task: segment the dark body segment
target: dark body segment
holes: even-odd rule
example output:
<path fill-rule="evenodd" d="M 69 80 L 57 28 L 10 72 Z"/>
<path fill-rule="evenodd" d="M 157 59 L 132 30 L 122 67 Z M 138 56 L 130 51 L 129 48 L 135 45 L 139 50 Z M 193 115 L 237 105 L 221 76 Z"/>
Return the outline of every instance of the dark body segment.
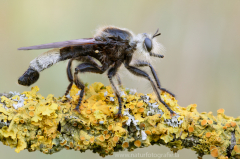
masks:
<path fill-rule="evenodd" d="M 28 68 L 28 70 L 18 79 L 18 83 L 25 86 L 29 86 L 37 81 L 39 77 L 39 73 L 36 71 L 30 68 Z"/>
<path fill-rule="evenodd" d="M 101 35 L 100 35 L 96 37 L 95 38 L 96 41 L 106 41 L 110 39 L 112 39 L 118 41 L 125 41 L 129 42 L 130 41 L 132 37 L 131 33 L 125 30 L 123 30 L 115 28 L 107 28 L 102 31 Z"/>

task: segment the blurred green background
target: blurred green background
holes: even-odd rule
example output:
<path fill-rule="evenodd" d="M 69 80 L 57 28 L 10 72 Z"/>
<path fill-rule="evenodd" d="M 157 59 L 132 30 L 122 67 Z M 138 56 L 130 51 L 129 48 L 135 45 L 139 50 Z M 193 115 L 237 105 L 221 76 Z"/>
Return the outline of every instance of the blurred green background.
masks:
<path fill-rule="evenodd" d="M 102 25 L 113 25 L 130 29 L 135 33 L 150 32 L 154 33 L 158 27 L 162 35 L 158 37 L 158 41 L 164 45 L 167 51 L 164 59 L 157 59 L 155 63 L 155 67 L 163 87 L 168 89 L 175 93 L 180 105 L 185 107 L 190 104 L 197 103 L 199 112 L 207 112 L 212 111 L 215 116 L 218 108 L 224 108 L 227 115 L 236 117 L 239 115 L 240 91 L 240 43 L 240 0 L 234 0 L 229 1 L 221 0 L 203 0 L 199 1 L 193 0 L 124 0 L 118 1 L 108 0 L 94 1 L 70 0 L 66 1 L 60 0 L 44 0 L 38 1 L 28 0 L 14 1 L 0 0 L 0 72 L 1 76 L 0 81 L 0 92 L 7 92 L 12 91 L 23 92 L 31 89 L 31 87 L 24 87 L 17 84 L 17 80 L 27 69 L 30 61 L 45 50 L 21 51 L 16 50 L 20 47 L 35 45 L 53 42 L 92 37 L 96 28 Z M 57 96 L 63 95 L 66 90 L 68 83 L 66 72 L 66 66 L 67 62 L 61 62 L 42 72 L 38 81 L 35 85 L 40 86 L 40 93 L 46 96 L 51 93 Z M 33 158 L 38 159 L 43 158 L 54 158 L 58 159 L 69 158 L 73 159 L 90 157 L 99 159 L 99 155 L 88 151 L 85 153 L 75 152 L 73 149 L 68 151 L 64 150 L 56 154 L 50 155 L 45 155 L 39 152 L 33 152 L 23 151 L 18 154 L 12 149 L 0 143 L 0 150 L 1 158 Z M 145 80 L 136 80 L 139 78 L 130 78 L 122 75 L 123 83 L 126 87 L 132 88 L 136 88 L 138 92 L 149 93 L 153 91 L 149 87 L 149 83 Z M 133 152 L 118 152 L 119 154 L 144 153 L 146 152 L 159 154 L 172 153 L 168 148 L 156 146 L 152 146 L 144 149 L 138 149 Z M 108 85 L 109 83 L 107 76 L 89 74 L 85 74 L 80 77 L 85 82 L 92 83 L 98 81 Z M 178 152 L 180 158 L 197 158 L 193 151 L 189 150 L 182 150 Z M 106 156 L 106 158 L 118 158 L 113 156 Z M 203 158 L 213 158 L 208 155 Z"/>

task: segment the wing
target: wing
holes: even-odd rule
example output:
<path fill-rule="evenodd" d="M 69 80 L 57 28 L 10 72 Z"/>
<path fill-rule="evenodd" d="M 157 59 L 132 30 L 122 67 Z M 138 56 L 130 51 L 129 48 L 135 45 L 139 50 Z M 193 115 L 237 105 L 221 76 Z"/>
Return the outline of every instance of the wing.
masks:
<path fill-rule="evenodd" d="M 91 44 L 100 44 L 105 42 L 99 41 L 95 41 L 95 39 L 93 38 L 84 38 L 85 39 L 68 40 L 70 41 L 57 42 L 45 44 L 33 46 L 25 47 L 18 48 L 18 50 L 30 50 L 43 49 L 56 48 L 60 48 L 70 46 L 82 45 Z"/>

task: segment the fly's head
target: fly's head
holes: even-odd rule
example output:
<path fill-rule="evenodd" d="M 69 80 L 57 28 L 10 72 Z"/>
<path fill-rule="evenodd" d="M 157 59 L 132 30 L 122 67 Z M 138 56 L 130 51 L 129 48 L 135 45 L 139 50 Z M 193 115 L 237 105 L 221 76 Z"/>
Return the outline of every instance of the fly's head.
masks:
<path fill-rule="evenodd" d="M 138 54 L 138 58 L 141 57 L 146 61 L 150 61 L 150 56 L 156 56 L 161 58 L 165 57 L 163 55 L 159 55 L 165 51 L 164 47 L 159 43 L 157 41 L 155 37 L 156 37 L 162 34 L 160 33 L 158 33 L 158 29 L 154 35 L 153 35 L 145 33 L 139 34 L 134 38 L 134 40 L 137 44 L 136 51 Z"/>

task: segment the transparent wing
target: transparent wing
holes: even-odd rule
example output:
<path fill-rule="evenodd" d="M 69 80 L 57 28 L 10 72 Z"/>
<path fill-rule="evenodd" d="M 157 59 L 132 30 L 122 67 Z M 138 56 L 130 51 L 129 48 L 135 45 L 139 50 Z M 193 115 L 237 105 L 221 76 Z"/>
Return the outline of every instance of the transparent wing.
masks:
<path fill-rule="evenodd" d="M 18 48 L 18 50 L 30 50 L 43 49 L 56 48 L 60 48 L 70 46 L 82 45 L 93 44 L 99 44 L 104 42 L 99 41 L 95 41 L 95 39 L 91 38 L 84 38 L 85 39 L 68 40 L 70 41 L 57 42 L 45 44 L 33 46 L 25 47 Z"/>

